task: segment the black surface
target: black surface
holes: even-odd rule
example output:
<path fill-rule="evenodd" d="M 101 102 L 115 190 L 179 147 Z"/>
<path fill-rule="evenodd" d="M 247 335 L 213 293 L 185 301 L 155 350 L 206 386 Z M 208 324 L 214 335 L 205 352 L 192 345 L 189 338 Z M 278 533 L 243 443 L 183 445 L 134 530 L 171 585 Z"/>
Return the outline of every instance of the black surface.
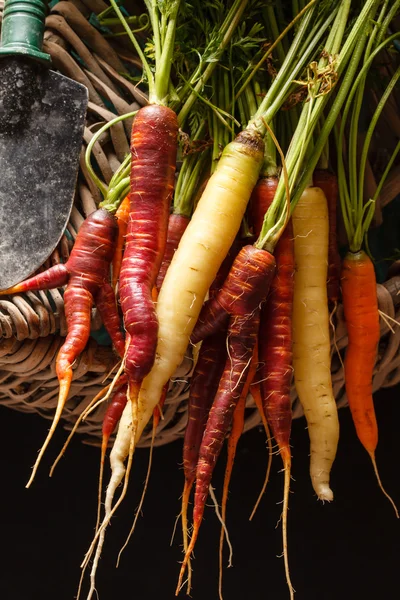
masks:
<path fill-rule="evenodd" d="M 79 565 L 89 544 L 94 527 L 99 453 L 97 449 L 84 446 L 77 437 L 52 479 L 47 478 L 47 469 L 65 438 L 65 432 L 59 430 L 42 464 L 36 481 L 28 491 L 24 488 L 37 452 L 50 424 L 35 415 L 23 415 L 0 406 L 2 429 L 0 458 L 2 478 L 1 513 L 2 550 L 0 592 L 1 600 L 73 600 L 80 573 Z M 293 477 L 289 522 L 289 543 L 292 580 L 297 591 L 295 600 L 317 600 L 397 598 L 400 551 L 400 526 L 389 503 L 378 490 L 367 454 L 356 440 L 348 409 L 341 409 L 341 437 L 339 451 L 332 475 L 335 502 L 323 505 L 315 499 L 308 477 L 308 443 L 304 420 L 295 421 L 293 429 Z M 181 538 L 178 531 L 172 548 L 169 543 L 179 504 L 182 482 L 180 441 L 155 450 L 153 471 L 142 519 L 117 571 L 114 567 L 116 556 L 129 528 L 147 466 L 148 451 L 137 451 L 129 495 L 108 530 L 97 586 L 100 600 L 138 599 L 143 600 L 172 600 L 179 568 Z M 255 429 L 241 439 L 231 489 L 228 524 L 234 548 L 234 568 L 224 571 L 224 600 L 238 600 L 244 598 L 286 600 L 288 595 L 284 580 L 283 561 L 277 557 L 281 549 L 280 529 L 275 529 L 279 517 L 282 479 L 278 456 L 274 460 L 270 484 L 255 520 L 250 524 L 247 519 L 263 479 L 266 456 L 263 433 Z M 375 395 L 380 431 L 377 459 L 383 482 L 400 505 L 400 488 L 398 432 L 400 420 L 400 388 L 394 388 Z M 192 600 L 217 600 L 218 546 L 219 527 L 212 508 L 208 508 L 196 552 Z M 220 487 L 223 467 L 220 463 L 214 483 Z"/>
<path fill-rule="evenodd" d="M 82 85 L 50 70 L 24 65 L 19 58 L 10 57 L 0 59 L 0 289 L 5 289 L 24 279 L 43 264 L 58 243 L 67 224 L 72 207 L 87 104 L 87 89 Z"/>

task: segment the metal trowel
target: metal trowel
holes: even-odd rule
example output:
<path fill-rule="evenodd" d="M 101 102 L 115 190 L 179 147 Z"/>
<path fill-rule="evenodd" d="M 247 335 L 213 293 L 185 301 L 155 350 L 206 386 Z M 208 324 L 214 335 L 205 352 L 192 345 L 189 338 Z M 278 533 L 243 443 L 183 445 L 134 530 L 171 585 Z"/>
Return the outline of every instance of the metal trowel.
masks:
<path fill-rule="evenodd" d="M 57 245 L 67 225 L 72 207 L 88 99 L 87 90 L 84 86 L 50 69 L 50 56 L 42 51 L 46 5 L 40 0 L 6 0 L 3 13 L 0 48 L 0 289 L 5 289 L 25 279 L 41 266 Z"/>

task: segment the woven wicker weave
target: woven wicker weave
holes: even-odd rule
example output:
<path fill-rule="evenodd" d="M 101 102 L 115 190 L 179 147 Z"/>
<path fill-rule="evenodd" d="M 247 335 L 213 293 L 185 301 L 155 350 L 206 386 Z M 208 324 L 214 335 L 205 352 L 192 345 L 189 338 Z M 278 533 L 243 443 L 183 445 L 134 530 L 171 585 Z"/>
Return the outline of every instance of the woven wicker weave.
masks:
<path fill-rule="evenodd" d="M 89 177 L 83 159 L 85 148 L 94 132 L 117 115 L 135 110 L 147 100 L 130 82 L 119 75 L 125 68 L 121 61 L 136 66 L 139 60 L 122 46 L 116 51 L 87 20 L 92 11 L 99 11 L 105 8 L 101 0 L 78 0 L 74 2 L 60 2 L 54 6 L 46 22 L 45 50 L 51 54 L 54 66 L 63 73 L 85 84 L 89 91 L 89 106 L 74 206 L 67 229 L 58 246 L 43 268 L 67 259 L 77 232 L 85 217 L 94 210 L 101 198 L 98 190 Z M 58 383 L 55 372 L 55 357 L 66 333 L 62 294 L 62 289 L 4 297 L 0 302 L 0 403 L 22 412 L 36 412 L 49 420 L 53 417 L 58 394 Z M 111 378 L 110 374 L 118 360 L 109 346 L 101 346 L 93 338 L 74 366 L 74 376 L 69 400 L 64 412 L 64 425 L 70 429 L 82 411 Z M 400 329 L 393 320 L 400 320 L 400 275 L 395 275 L 383 285 L 378 285 L 379 306 L 383 316 L 381 320 L 381 339 L 373 384 L 374 391 L 400 382 Z M 187 418 L 187 397 L 193 361 L 190 350 L 171 382 L 164 413 L 164 419 L 160 422 L 155 445 L 162 445 L 183 436 Z M 94 147 L 94 156 L 104 181 L 109 182 L 111 177 L 129 151 L 129 136 L 131 122 L 127 120 L 115 125 L 105 133 Z M 338 351 L 346 347 L 347 336 L 340 304 L 336 314 L 336 343 L 333 347 L 332 372 L 334 391 L 339 408 L 346 405 L 343 370 Z M 99 443 L 104 403 L 81 424 L 80 430 L 88 443 Z M 261 422 L 250 396 L 248 397 L 245 431 L 256 426 Z M 302 410 L 292 387 L 293 414 L 295 418 L 302 416 Z M 92 323 L 93 332 L 100 330 L 101 322 L 94 309 Z M 151 431 L 143 433 L 141 446 L 150 445 Z M 89 42 L 87 47 L 82 40 Z"/>

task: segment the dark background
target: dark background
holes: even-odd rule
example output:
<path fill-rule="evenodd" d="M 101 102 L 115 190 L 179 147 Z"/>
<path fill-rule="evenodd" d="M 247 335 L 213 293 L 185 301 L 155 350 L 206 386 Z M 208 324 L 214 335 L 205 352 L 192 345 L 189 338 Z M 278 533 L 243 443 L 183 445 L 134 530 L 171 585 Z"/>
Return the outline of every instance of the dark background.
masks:
<path fill-rule="evenodd" d="M 1 429 L 1 556 L 0 599 L 8 600 L 71 600 L 75 597 L 80 573 L 79 565 L 90 543 L 95 521 L 99 450 L 82 444 L 78 435 L 51 479 L 47 478 L 48 468 L 65 438 L 65 431 L 59 429 L 42 463 L 36 481 L 28 491 L 24 488 L 37 452 L 50 424 L 37 415 L 24 415 L 0 406 Z M 316 500 L 308 476 L 308 441 L 303 418 L 293 424 L 293 477 L 289 519 L 289 556 L 296 600 L 397 598 L 399 588 L 400 526 L 389 503 L 378 489 L 368 456 L 356 439 L 348 408 L 340 411 L 341 439 L 332 477 L 335 501 L 324 505 Z M 153 600 L 173 600 L 181 555 L 181 538 L 179 529 L 171 548 L 170 540 L 175 518 L 179 512 L 183 475 L 181 468 L 181 441 L 155 449 L 153 469 L 142 517 L 119 568 L 115 570 L 115 559 L 130 527 L 147 467 L 148 450 L 139 450 L 135 456 L 129 494 L 108 529 L 97 581 L 100 600 L 128 599 Z M 285 600 L 289 598 L 284 577 L 283 560 L 277 557 L 281 551 L 281 531 L 276 526 L 279 519 L 283 477 L 279 457 L 275 457 L 267 492 L 253 522 L 247 521 L 264 477 L 266 451 L 263 431 L 256 429 L 244 435 L 239 445 L 228 507 L 228 526 L 234 547 L 234 567 L 224 571 L 224 599 L 235 600 L 243 598 Z M 377 460 L 384 485 L 400 506 L 400 489 L 398 431 L 400 420 L 400 388 L 391 388 L 374 395 L 380 431 Z M 202 527 L 194 561 L 193 600 L 217 600 L 219 524 L 212 507 L 208 507 Z M 224 466 L 221 461 L 214 480 L 219 495 Z"/>

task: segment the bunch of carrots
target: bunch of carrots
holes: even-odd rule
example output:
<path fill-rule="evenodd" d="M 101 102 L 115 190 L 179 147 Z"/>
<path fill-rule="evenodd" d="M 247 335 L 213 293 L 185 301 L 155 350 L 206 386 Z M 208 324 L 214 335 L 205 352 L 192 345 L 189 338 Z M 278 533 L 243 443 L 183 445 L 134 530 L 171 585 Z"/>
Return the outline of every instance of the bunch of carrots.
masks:
<path fill-rule="evenodd" d="M 29 485 L 63 412 L 72 379 L 74 362 L 88 341 L 92 306 L 95 302 L 115 348 L 117 373 L 112 383 L 94 400 L 81 419 L 100 402 L 109 401 L 104 417 L 98 513 L 95 536 L 82 564 L 82 578 L 92 559 L 88 600 L 94 596 L 96 574 L 107 526 L 125 496 L 136 445 L 152 418 L 153 442 L 170 381 L 189 348 L 195 361 L 188 404 L 188 421 L 183 444 L 184 485 L 181 514 L 184 554 L 175 594 L 179 594 L 188 570 L 187 593 L 191 592 L 191 559 L 201 525 L 215 466 L 228 435 L 228 458 L 222 498 L 219 595 L 222 599 L 222 553 L 225 536 L 228 490 L 237 444 L 244 426 L 246 400 L 250 393 L 260 413 L 271 450 L 273 437 L 284 464 L 282 539 L 285 572 L 290 599 L 295 597 L 289 570 L 287 531 L 291 460 L 291 412 L 290 389 L 293 378 L 309 427 L 311 484 L 320 501 L 333 501 L 330 476 L 339 440 L 339 424 L 331 377 L 331 345 L 338 302 L 343 304 L 349 340 L 344 359 L 346 391 L 357 434 L 370 456 L 380 488 L 398 510 L 380 481 L 375 458 L 378 433 L 372 398 L 372 379 L 380 333 L 375 274 L 367 237 L 377 198 L 400 148 L 398 143 L 382 171 L 375 198 L 364 199 L 364 176 L 371 143 L 379 117 L 400 76 L 399 67 L 385 86 L 360 148 L 359 139 L 363 101 L 373 63 L 400 36 L 391 29 L 400 1 L 298 0 L 290 8 L 254 0 L 199 2 L 145 0 L 149 26 L 146 45 L 136 36 L 118 5 L 111 0 L 111 6 L 142 63 L 149 105 L 107 124 L 93 137 L 86 154 L 87 165 L 104 198 L 100 206 L 82 225 L 68 261 L 0 293 L 7 294 L 65 286 L 64 303 L 69 332 L 56 360 L 60 391 L 55 418 L 34 466 Z M 130 153 L 107 186 L 98 177 L 90 159 L 93 145 L 104 130 L 125 117 L 134 117 Z M 105 496 L 105 513 L 101 515 L 103 471 L 109 440 L 118 425 L 110 456 L 111 475 Z M 349 246 L 343 259 L 339 255 L 336 231 L 338 202 Z M 194 486 L 192 525 L 189 529 L 189 503 Z M 124 483 L 118 499 L 113 501 L 120 482 Z"/>

